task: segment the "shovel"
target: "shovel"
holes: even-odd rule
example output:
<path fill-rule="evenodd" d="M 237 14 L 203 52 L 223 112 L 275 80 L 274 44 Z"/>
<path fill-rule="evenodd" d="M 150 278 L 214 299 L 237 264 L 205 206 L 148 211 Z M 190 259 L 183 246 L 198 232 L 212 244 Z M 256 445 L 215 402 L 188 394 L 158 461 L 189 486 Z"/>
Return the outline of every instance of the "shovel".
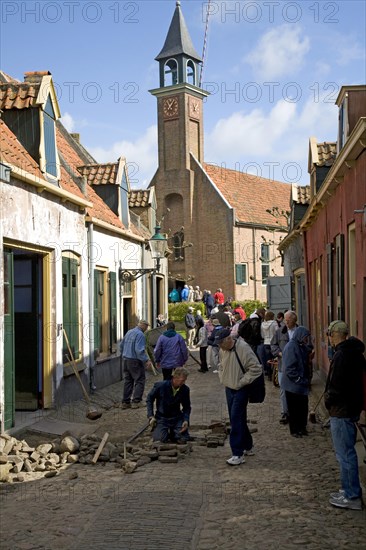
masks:
<path fill-rule="evenodd" d="M 87 418 L 91 420 L 96 420 L 102 416 L 102 412 L 97 409 L 96 407 L 91 404 L 91 401 L 82 381 L 78 370 L 75 361 L 69 342 L 65 329 L 63 329 L 63 332 L 67 346 L 69 354 L 67 356 L 73 368 L 74 373 L 81 386 L 85 399 L 88 405 L 88 409 L 86 415 Z"/>

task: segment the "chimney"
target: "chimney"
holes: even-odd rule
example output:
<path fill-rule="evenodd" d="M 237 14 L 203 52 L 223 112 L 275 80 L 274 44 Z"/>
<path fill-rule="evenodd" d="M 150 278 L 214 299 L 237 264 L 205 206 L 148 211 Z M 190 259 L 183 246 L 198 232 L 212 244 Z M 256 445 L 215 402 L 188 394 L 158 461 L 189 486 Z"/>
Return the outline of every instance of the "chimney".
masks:
<path fill-rule="evenodd" d="M 44 76 L 47 76 L 52 74 L 48 71 L 30 71 L 32 72 L 28 72 L 24 73 L 24 82 L 26 82 L 32 84 L 39 84 Z"/>
<path fill-rule="evenodd" d="M 80 143 L 80 133 L 70 133 L 70 135 L 79 145 Z"/>

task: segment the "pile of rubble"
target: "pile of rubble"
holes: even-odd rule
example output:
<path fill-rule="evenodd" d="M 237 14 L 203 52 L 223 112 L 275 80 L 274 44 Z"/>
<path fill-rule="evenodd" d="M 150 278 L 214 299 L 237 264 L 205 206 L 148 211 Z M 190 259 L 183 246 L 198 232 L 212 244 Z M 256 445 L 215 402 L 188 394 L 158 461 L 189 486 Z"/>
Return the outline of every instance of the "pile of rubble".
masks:
<path fill-rule="evenodd" d="M 51 441 L 32 447 L 24 440 L 19 441 L 14 437 L 4 434 L 0 435 L 0 481 L 4 482 L 25 481 L 28 474 L 38 474 L 45 477 L 53 477 L 68 465 L 79 463 L 83 464 L 108 463 L 114 463 L 126 473 L 131 473 L 138 468 L 156 460 L 162 463 L 176 463 L 180 459 L 192 452 L 194 445 L 206 446 L 210 448 L 224 445 L 228 429 L 225 423 L 216 421 L 207 426 L 195 426 L 196 431 L 190 441 L 186 443 L 170 443 L 152 442 L 150 434 L 138 437 L 138 442 L 130 443 L 114 443 L 107 441 L 108 433 L 103 439 L 97 435 L 83 435 L 78 438 L 68 433 Z"/>

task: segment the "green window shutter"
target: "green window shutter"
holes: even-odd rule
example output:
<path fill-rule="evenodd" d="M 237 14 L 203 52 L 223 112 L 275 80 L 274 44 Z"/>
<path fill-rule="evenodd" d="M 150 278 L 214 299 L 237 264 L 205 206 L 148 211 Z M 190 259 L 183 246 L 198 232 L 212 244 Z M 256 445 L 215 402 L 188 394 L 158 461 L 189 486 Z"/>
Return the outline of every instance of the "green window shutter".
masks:
<path fill-rule="evenodd" d="M 110 287 L 109 291 L 110 301 L 110 309 L 109 320 L 110 328 L 109 332 L 110 336 L 110 351 L 112 352 L 113 348 L 117 341 L 117 310 L 116 287 L 116 272 L 110 272 L 109 277 Z"/>
<path fill-rule="evenodd" d="M 79 277 L 79 264 L 78 260 L 72 258 L 64 257 L 62 260 L 62 283 L 63 305 L 63 326 L 67 334 L 72 352 L 75 359 L 79 359 L 80 351 L 79 322 L 79 299 L 78 295 Z M 69 354 L 65 339 L 63 341 L 63 362 L 68 362 L 68 356 Z"/>
<path fill-rule="evenodd" d="M 100 349 L 100 322 L 99 299 L 99 273 L 96 269 L 94 272 L 94 349 Z"/>

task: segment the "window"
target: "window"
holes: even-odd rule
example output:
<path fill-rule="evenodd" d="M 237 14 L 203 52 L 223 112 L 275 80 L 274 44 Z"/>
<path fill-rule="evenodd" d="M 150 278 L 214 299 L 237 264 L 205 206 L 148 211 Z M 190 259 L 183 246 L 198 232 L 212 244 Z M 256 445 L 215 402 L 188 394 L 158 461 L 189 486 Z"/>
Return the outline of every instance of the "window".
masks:
<path fill-rule="evenodd" d="M 177 232 L 173 235 L 173 243 L 174 257 L 174 261 L 182 261 L 185 259 L 184 244 L 184 233 L 181 229 L 181 231 Z"/>
<path fill-rule="evenodd" d="M 129 189 L 128 182 L 126 174 L 126 168 L 124 167 L 122 176 L 122 180 L 120 186 L 120 202 L 121 220 L 124 226 L 127 228 L 129 227 L 129 218 L 128 197 Z"/>
<path fill-rule="evenodd" d="M 116 273 L 99 269 L 94 270 L 94 344 L 95 356 L 97 357 L 103 354 L 111 353 L 116 351 L 117 333 L 117 296 Z"/>
<path fill-rule="evenodd" d="M 267 283 L 267 279 L 269 276 L 269 264 L 264 264 L 263 262 L 261 267 L 262 277 L 262 285 L 266 285 Z"/>
<path fill-rule="evenodd" d="M 45 159 L 45 172 L 57 178 L 57 165 L 56 148 L 55 125 L 55 116 L 51 100 L 49 95 L 48 97 L 43 115 L 44 137 Z"/>
<path fill-rule="evenodd" d="M 264 262 L 269 262 L 270 258 L 270 255 L 269 244 L 261 244 L 261 261 Z"/>
<path fill-rule="evenodd" d="M 62 258 L 62 285 L 63 307 L 63 328 L 65 329 L 73 355 L 76 360 L 80 358 L 80 344 L 79 299 L 78 295 L 79 289 L 79 259 L 74 255 L 70 253 Z M 68 363 L 70 360 L 68 348 L 64 337 L 63 344 L 63 363 Z"/>
<path fill-rule="evenodd" d="M 175 59 L 169 59 L 166 63 L 164 69 L 164 84 L 165 86 L 176 85 L 178 82 L 178 68 L 177 63 Z"/>
<path fill-rule="evenodd" d="M 193 85 L 196 85 L 196 75 L 194 62 L 191 60 L 190 59 L 187 63 L 186 78 L 186 82 L 187 82 Z"/>
<path fill-rule="evenodd" d="M 247 285 L 248 284 L 247 275 L 247 264 L 237 264 L 235 265 L 236 277 L 236 284 L 241 285 Z"/>

